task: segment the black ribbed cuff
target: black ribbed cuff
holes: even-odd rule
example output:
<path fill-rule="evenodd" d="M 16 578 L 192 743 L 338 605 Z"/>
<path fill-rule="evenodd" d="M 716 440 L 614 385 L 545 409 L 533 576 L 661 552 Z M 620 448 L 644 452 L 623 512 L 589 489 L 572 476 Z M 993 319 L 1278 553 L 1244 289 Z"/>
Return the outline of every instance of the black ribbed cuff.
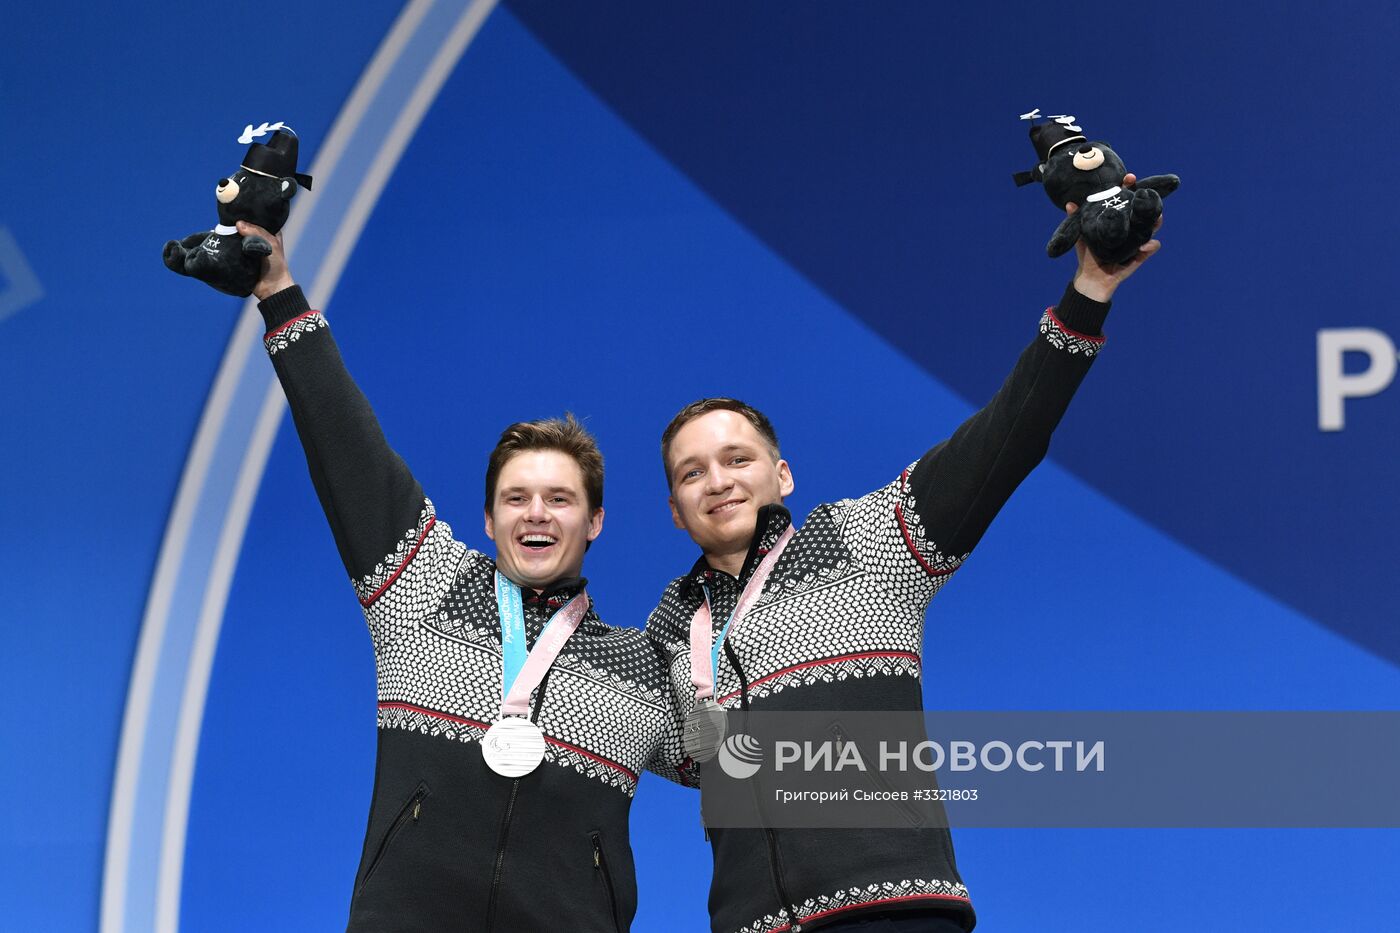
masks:
<path fill-rule="evenodd" d="M 268 332 L 274 330 L 293 318 L 311 309 L 299 285 L 294 284 L 274 294 L 259 302 L 258 308 L 264 319 Z"/>
<path fill-rule="evenodd" d="M 1055 315 L 1064 327 L 1086 336 L 1095 337 L 1102 336 L 1102 327 L 1111 306 L 1111 302 L 1100 302 L 1089 298 L 1079 293 L 1071 282 L 1068 286 L 1060 302 L 1055 311 Z"/>

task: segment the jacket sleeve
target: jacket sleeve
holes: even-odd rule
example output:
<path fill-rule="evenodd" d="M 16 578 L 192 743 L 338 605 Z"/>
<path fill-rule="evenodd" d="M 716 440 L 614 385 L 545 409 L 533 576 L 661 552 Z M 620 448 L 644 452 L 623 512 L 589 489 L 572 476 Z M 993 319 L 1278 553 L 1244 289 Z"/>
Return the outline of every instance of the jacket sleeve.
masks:
<path fill-rule="evenodd" d="M 966 420 L 949 438 L 931 448 L 892 483 L 857 501 L 844 504 L 843 535 L 856 557 L 899 592 L 926 602 L 969 555 L 1012 492 L 1045 456 L 1051 436 L 1104 342 L 1101 329 L 1110 306 L 1081 296 L 1071 284 L 1059 305 L 1043 313 L 1036 334 L 991 402 Z"/>
<path fill-rule="evenodd" d="M 673 650 L 659 634 L 657 620 L 663 614 L 663 606 L 658 606 L 648 621 L 646 637 L 656 657 L 665 684 L 669 712 L 662 735 L 646 764 L 646 769 L 670 781 L 689 787 L 699 787 L 699 775 L 696 763 L 685 754 L 683 742 L 684 719 L 694 705 L 694 688 L 689 679 L 689 644 L 684 645 L 684 656 L 677 650 Z M 667 590 L 667 596 L 671 596 L 679 581 L 674 580 Z"/>
<path fill-rule="evenodd" d="M 672 714 L 660 742 L 656 746 L 645 766 L 647 770 L 669 781 L 691 788 L 699 787 L 699 775 L 694 763 L 684 752 L 682 743 L 683 723 L 679 706 L 673 703 L 670 708 Z"/>
<path fill-rule="evenodd" d="M 299 286 L 293 286 L 262 301 L 259 306 L 268 329 L 263 341 L 285 394 L 307 459 L 310 475 L 346 569 L 351 578 L 377 648 L 434 610 L 451 584 L 466 547 L 453 540 L 449 526 L 437 521 L 432 505 L 400 457 L 388 446 L 370 405 L 346 369 L 323 314 L 310 308 Z"/>

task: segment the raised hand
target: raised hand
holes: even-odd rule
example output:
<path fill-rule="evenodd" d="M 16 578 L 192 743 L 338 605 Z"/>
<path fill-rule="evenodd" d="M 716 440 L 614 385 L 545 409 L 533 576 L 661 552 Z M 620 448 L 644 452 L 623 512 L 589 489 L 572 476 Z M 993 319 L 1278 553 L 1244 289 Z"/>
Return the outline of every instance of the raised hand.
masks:
<path fill-rule="evenodd" d="M 295 284 L 287 264 L 281 233 L 274 235 L 261 227 L 244 221 L 237 221 L 237 232 L 244 237 L 259 237 L 270 246 L 270 251 L 263 260 L 261 273 L 253 288 L 252 294 L 260 301 Z"/>
<path fill-rule="evenodd" d="M 1094 256 L 1082 239 L 1075 244 L 1078 266 L 1074 279 L 1074 287 L 1080 294 L 1097 301 L 1108 302 L 1119 285 L 1129 277 L 1149 258 L 1161 248 L 1161 242 L 1154 237 L 1141 247 L 1136 257 L 1124 264 L 1104 264 Z M 1124 176 L 1123 187 L 1131 189 L 1136 185 L 1136 175 L 1130 173 Z M 1065 212 L 1072 214 L 1079 209 L 1075 203 L 1068 203 Z M 1163 220 L 1159 217 L 1153 231 L 1160 228 Z"/>

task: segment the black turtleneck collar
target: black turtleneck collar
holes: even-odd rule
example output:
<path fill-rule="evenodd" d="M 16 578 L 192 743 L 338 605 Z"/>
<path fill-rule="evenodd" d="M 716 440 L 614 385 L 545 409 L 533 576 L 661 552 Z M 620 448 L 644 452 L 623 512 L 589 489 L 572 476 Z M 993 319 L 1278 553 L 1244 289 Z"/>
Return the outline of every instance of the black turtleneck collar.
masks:
<path fill-rule="evenodd" d="M 742 584 L 750 577 L 761 561 L 775 545 L 777 540 L 792 522 L 791 514 L 783 504 L 769 504 L 760 508 L 757 514 L 755 531 L 737 581 Z M 686 585 L 693 595 L 698 594 L 706 582 L 714 576 L 724 572 L 711 568 L 703 553 L 689 572 Z"/>
<path fill-rule="evenodd" d="M 526 647 L 532 649 L 535 641 L 552 616 L 585 588 L 587 581 L 584 577 L 567 577 L 555 581 L 538 593 L 531 587 L 521 587 L 526 633 Z M 588 600 L 588 610 L 581 623 L 581 631 L 597 634 L 606 630 L 601 620 L 597 616 L 590 596 Z"/>
<path fill-rule="evenodd" d="M 586 587 L 587 579 L 582 577 L 567 577 L 555 581 L 538 593 L 532 588 L 522 587 L 522 598 L 525 605 L 542 605 L 552 612 L 560 608 Z"/>

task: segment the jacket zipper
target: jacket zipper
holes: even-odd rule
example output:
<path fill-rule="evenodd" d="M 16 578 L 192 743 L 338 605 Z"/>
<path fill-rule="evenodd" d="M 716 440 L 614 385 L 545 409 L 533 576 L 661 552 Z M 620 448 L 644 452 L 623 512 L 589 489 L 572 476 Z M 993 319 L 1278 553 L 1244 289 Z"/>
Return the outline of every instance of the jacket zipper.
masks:
<path fill-rule="evenodd" d="M 614 930 L 620 933 L 621 929 L 617 912 L 616 898 L 612 880 L 602 848 L 600 831 L 592 831 L 590 836 L 593 852 L 593 861 L 596 870 L 600 871 L 606 892 Z"/>
<path fill-rule="evenodd" d="M 404 825 L 410 820 L 415 823 L 419 820 L 422 802 L 429 793 L 425 784 L 420 783 L 414 795 L 403 806 L 383 838 L 359 886 L 363 888 L 380 865 L 393 840 Z"/>
<path fill-rule="evenodd" d="M 494 930 L 494 922 L 510 824 L 520 785 L 521 779 L 516 777 L 512 782 L 510 793 L 498 836 L 498 846 L 486 914 L 486 931 Z M 547 670 L 538 688 L 531 718 L 532 722 L 537 720 L 550 674 Z"/>
<path fill-rule="evenodd" d="M 776 834 L 773 829 L 765 827 L 764 831 L 767 842 L 769 861 L 772 879 L 778 900 L 790 918 L 790 933 L 800 933 L 802 926 L 794 903 L 788 895 L 782 874 L 781 863 Z M 741 709 L 745 712 L 749 712 L 748 681 L 739 662 L 737 654 L 727 640 L 722 646 L 741 683 Z"/>
<path fill-rule="evenodd" d="M 504 813 L 498 838 L 498 846 L 486 916 L 486 927 L 488 931 L 493 929 L 499 889 L 503 868 L 508 832 L 521 779 L 517 778 L 513 779 L 507 806 Z"/>

